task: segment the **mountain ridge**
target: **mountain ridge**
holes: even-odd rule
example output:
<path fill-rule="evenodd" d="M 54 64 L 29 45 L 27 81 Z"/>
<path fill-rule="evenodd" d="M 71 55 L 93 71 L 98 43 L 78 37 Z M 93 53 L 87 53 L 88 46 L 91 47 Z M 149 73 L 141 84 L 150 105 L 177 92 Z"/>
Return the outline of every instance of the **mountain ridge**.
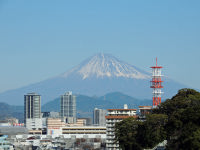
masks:
<path fill-rule="evenodd" d="M 143 72 L 137 71 L 140 69 L 135 69 L 136 67 L 127 63 L 124 62 L 109 54 L 103 55 L 105 54 L 97 54 L 88 59 L 77 66 L 66 72 L 61 75 L 62 77 L 66 77 L 70 75 L 72 73 L 76 73 L 82 76 L 82 79 L 85 79 L 90 77 L 95 76 L 98 78 L 109 77 L 124 77 L 128 78 L 145 79 L 149 78 L 151 77 Z"/>
<path fill-rule="evenodd" d="M 0 102 L 6 102 L 13 105 L 23 104 L 24 100 L 24 95 L 31 92 L 36 92 L 42 96 L 42 105 L 52 100 L 61 95 L 67 91 L 71 91 L 74 93 L 90 96 L 95 95 L 100 96 L 109 93 L 118 91 L 130 96 L 135 97 L 139 99 L 151 99 L 152 95 L 152 89 L 150 89 L 150 73 L 142 70 L 134 66 L 117 59 L 111 55 L 97 54 L 87 59 L 78 65 L 68 71 L 63 73 L 59 75 L 37 83 L 25 86 L 24 87 L 0 93 Z M 163 99 L 169 98 L 176 93 L 179 89 L 188 87 L 184 85 L 165 77 L 163 77 L 164 83 L 164 92 Z"/>
<path fill-rule="evenodd" d="M 108 93 L 102 96 L 98 97 L 94 96 L 92 97 L 84 95 L 80 95 L 74 94 L 77 98 L 76 97 L 77 111 L 77 116 L 80 117 L 92 117 L 93 112 L 94 108 L 106 109 L 111 108 L 123 108 L 123 104 L 128 104 L 129 108 L 136 108 L 140 105 L 151 105 L 153 101 L 149 100 L 140 100 L 130 96 L 124 94 L 120 92 L 115 92 L 111 93 Z M 0 120 L 2 120 L 6 118 L 11 118 L 13 117 L 17 118 L 22 122 L 24 121 L 23 116 L 24 118 L 23 112 L 24 114 L 24 106 L 18 106 L 10 105 L 6 103 L 0 102 Z M 53 100 L 48 102 L 45 104 L 41 106 L 41 111 L 44 112 L 49 111 L 53 111 L 60 112 L 60 97 L 58 97 Z"/>
<path fill-rule="evenodd" d="M 141 105 L 151 105 L 153 101 L 149 100 L 138 99 L 122 93 L 120 92 L 111 92 L 113 93 L 108 93 L 102 96 L 98 97 L 92 97 L 84 95 L 79 95 L 75 94 L 76 96 L 77 115 L 79 117 L 92 117 L 93 112 L 94 108 L 104 109 L 119 108 L 123 108 L 124 104 L 127 104 L 129 108 L 133 108 L 138 109 L 138 106 Z M 42 108 L 43 111 L 59 111 L 60 109 L 60 98 L 57 98 L 43 105 Z"/>

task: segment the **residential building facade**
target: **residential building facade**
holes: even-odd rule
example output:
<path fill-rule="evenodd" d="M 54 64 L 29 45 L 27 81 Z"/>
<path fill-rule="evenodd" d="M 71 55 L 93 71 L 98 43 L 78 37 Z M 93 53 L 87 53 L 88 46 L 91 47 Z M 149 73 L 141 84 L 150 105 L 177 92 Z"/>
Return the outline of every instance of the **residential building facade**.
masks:
<path fill-rule="evenodd" d="M 138 109 L 128 109 L 127 105 L 124 105 L 124 109 L 108 109 L 108 113 L 106 117 L 105 116 L 106 120 L 106 146 L 107 150 L 111 150 L 116 149 L 116 150 L 120 149 L 118 143 L 114 143 L 115 139 L 114 131 L 114 127 L 116 122 L 119 122 L 126 118 L 133 117 L 135 118 L 136 116 L 136 110 Z"/>

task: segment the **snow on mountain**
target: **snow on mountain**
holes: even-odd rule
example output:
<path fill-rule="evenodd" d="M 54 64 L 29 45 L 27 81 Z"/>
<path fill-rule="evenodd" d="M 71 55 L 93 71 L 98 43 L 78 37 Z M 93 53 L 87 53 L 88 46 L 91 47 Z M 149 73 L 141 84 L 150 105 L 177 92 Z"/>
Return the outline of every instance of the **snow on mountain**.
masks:
<path fill-rule="evenodd" d="M 90 96 L 99 96 L 104 95 L 108 93 L 115 92 L 119 92 L 141 99 L 151 99 L 152 95 L 152 89 L 150 89 L 150 78 L 151 74 L 144 71 L 134 66 L 119 60 L 111 55 L 105 54 L 98 54 L 91 57 L 83 62 L 79 65 L 64 73 L 60 75 L 43 81 L 20 88 L 0 93 L 0 102 L 6 102 L 13 105 L 23 104 L 24 99 L 24 95 L 31 92 L 36 92 L 42 96 L 42 104 L 46 103 L 58 97 L 67 91 L 73 91 L 73 93 L 85 95 Z M 164 90 L 163 98 L 169 98 L 176 93 L 179 89 L 187 86 L 178 83 L 174 81 L 169 79 L 164 76 L 164 84 L 163 82 L 164 87 L 163 92 Z"/>
<path fill-rule="evenodd" d="M 102 78 L 105 77 L 121 77 L 139 79 L 147 79 L 151 77 L 146 73 L 141 71 L 132 65 L 126 63 L 119 60 L 111 55 L 107 54 L 97 54 L 88 60 L 82 63 L 78 66 L 67 72 L 61 75 L 61 76 L 66 78 L 67 77 L 70 75 L 75 73 L 81 75 L 81 76 L 83 80 L 92 77 Z"/>

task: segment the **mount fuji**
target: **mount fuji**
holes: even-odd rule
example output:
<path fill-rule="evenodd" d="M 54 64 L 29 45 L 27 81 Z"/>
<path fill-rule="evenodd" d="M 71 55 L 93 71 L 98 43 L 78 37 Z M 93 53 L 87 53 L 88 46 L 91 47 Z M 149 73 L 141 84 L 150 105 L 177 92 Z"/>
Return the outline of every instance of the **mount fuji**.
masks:
<path fill-rule="evenodd" d="M 94 77 L 97 79 L 100 78 L 107 78 L 105 77 L 112 78 L 117 77 L 117 78 L 121 77 L 125 78 L 140 79 L 147 79 L 151 77 L 145 72 L 139 69 L 134 66 L 128 64 L 119 60 L 111 55 L 107 54 L 98 54 L 88 59 L 76 67 L 69 71 L 61 75 L 61 77 L 66 78 L 71 75 L 75 75 L 73 74 L 79 75 L 82 79 L 83 80 L 88 79 Z"/>
<path fill-rule="evenodd" d="M 13 90 L 8 91 L 0 94 L 0 102 L 5 102 L 9 104 L 16 105 L 22 105 L 24 95 L 30 92 L 36 92 L 42 96 L 42 105 L 58 97 L 63 94 L 67 91 L 73 91 L 73 93 L 91 96 L 99 96 L 104 95 L 108 93 L 115 92 L 121 92 L 128 95 L 141 99 L 151 99 L 152 95 L 152 91 L 150 87 L 151 74 L 136 67 L 120 60 L 111 55 L 107 54 L 96 54 L 81 63 L 70 70 L 64 73 L 57 76 L 28 86 Z M 169 98 L 175 94 L 178 90 L 185 87 L 185 85 L 176 82 L 168 78 L 164 77 L 164 94 L 163 98 Z"/>

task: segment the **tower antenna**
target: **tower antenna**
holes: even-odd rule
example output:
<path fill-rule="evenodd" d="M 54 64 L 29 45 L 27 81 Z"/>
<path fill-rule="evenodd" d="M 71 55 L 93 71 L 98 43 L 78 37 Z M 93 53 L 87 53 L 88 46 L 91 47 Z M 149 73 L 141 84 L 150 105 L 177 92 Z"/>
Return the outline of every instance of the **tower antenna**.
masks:
<path fill-rule="evenodd" d="M 161 73 L 161 69 L 164 67 L 160 66 L 157 66 L 157 56 L 156 59 L 156 66 L 151 67 L 152 69 L 152 75 L 151 86 L 149 87 L 153 88 L 153 106 L 154 108 L 161 104 L 161 93 L 162 95 L 161 89 L 163 88 L 162 83 L 163 82 L 161 78 L 162 77 Z"/>
<path fill-rule="evenodd" d="M 156 58 L 156 67 L 157 65 L 157 56 Z"/>

